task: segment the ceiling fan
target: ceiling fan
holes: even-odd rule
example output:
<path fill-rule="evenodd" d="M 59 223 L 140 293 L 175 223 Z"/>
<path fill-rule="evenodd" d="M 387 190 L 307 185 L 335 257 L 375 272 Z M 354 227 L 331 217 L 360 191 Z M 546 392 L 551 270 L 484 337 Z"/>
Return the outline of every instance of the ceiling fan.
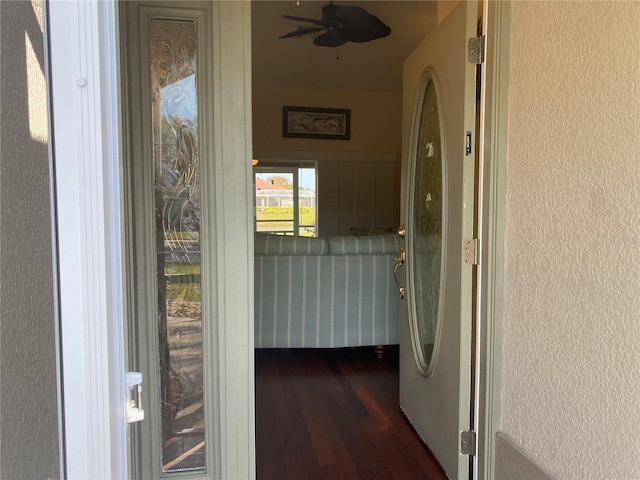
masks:
<path fill-rule="evenodd" d="M 384 37 L 391 33 L 391 28 L 386 25 L 375 16 L 370 14 L 364 9 L 360 7 L 335 5 L 333 0 L 328 4 L 322 7 L 322 19 L 314 19 L 287 15 L 283 15 L 284 18 L 301 22 L 311 23 L 316 26 L 301 27 L 297 30 L 288 33 L 278 38 L 288 38 L 323 32 L 314 38 L 313 42 L 315 46 L 338 47 L 349 41 L 357 43 L 362 43 Z"/>

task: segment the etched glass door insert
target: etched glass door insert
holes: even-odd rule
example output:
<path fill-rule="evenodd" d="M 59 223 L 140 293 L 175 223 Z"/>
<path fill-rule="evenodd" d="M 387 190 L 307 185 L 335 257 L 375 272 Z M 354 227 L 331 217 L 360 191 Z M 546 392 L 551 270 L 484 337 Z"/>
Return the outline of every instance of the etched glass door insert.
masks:
<path fill-rule="evenodd" d="M 445 243 L 443 221 L 445 215 L 444 174 L 441 123 L 437 90 L 433 75 L 427 70 L 424 81 L 424 91 L 418 125 L 416 132 L 413 196 L 411 200 L 409 217 L 413 226 L 409 229 L 412 255 L 408 265 L 412 282 L 411 311 L 411 332 L 415 358 L 419 371 L 424 375 L 430 375 L 437 352 L 437 342 L 441 312 L 441 296 L 443 288 L 443 247 Z"/>
<path fill-rule="evenodd" d="M 151 73 L 153 160 L 156 235 L 155 249 L 157 288 L 157 320 L 158 324 L 161 427 L 162 435 L 162 472 L 170 472 L 201 470 L 205 468 L 204 446 L 205 442 L 204 418 L 200 238 L 200 170 L 197 90 L 196 86 L 197 26 L 194 20 L 150 19 L 150 47 Z"/>

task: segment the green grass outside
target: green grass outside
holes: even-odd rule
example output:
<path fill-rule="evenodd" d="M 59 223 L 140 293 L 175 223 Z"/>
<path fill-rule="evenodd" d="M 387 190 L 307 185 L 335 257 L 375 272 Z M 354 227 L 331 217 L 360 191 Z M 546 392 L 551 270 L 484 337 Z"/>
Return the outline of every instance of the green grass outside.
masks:
<path fill-rule="evenodd" d="M 266 231 L 291 230 L 293 226 L 293 211 L 292 207 L 266 207 L 262 208 L 257 208 L 256 216 L 258 225 L 258 231 Z M 315 228 L 315 208 L 311 207 L 302 207 L 300 214 L 300 225 L 311 225 L 310 229 L 301 228 L 300 236 L 314 236 Z"/>
<path fill-rule="evenodd" d="M 165 239 L 175 242 L 178 241 L 186 243 L 195 243 L 199 242 L 199 231 L 172 231 L 165 234 Z"/>
<path fill-rule="evenodd" d="M 174 283 L 167 286 L 167 300 L 188 301 L 201 301 L 201 289 L 200 284 L 184 283 Z M 193 264 L 173 263 L 174 262 L 165 264 L 165 274 L 200 274 L 201 270 L 199 264 Z"/>

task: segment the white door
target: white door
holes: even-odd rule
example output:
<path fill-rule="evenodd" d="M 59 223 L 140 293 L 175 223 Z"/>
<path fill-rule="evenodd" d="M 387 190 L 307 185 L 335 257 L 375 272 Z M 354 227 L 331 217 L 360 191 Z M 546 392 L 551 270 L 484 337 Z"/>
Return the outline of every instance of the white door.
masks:
<path fill-rule="evenodd" d="M 474 213 L 475 66 L 467 63 L 467 39 L 476 35 L 477 2 L 461 2 L 449 16 L 405 61 L 404 66 L 402 219 L 406 228 L 405 240 L 406 256 L 406 298 L 401 308 L 400 404 L 410 421 L 451 479 L 468 478 L 473 471 L 472 457 L 462 454 L 460 448 L 460 432 L 469 430 L 471 425 L 472 293 L 473 266 L 464 262 L 464 240 L 472 238 Z"/>
<path fill-rule="evenodd" d="M 136 478 L 253 478 L 254 472 L 252 289 L 252 252 L 250 83 L 248 46 L 250 33 L 249 2 L 132 2 L 123 3 L 122 19 L 125 90 L 126 159 L 124 171 L 127 224 L 126 238 L 129 316 L 129 370 L 142 371 L 144 420 L 131 426 L 131 477 Z"/>

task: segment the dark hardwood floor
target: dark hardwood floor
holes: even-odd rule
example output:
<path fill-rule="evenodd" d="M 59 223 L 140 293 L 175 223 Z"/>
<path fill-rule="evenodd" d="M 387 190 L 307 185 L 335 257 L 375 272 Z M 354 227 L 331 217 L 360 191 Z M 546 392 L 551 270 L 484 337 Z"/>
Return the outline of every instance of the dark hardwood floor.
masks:
<path fill-rule="evenodd" d="M 446 479 L 445 474 L 404 417 L 398 406 L 398 347 L 389 349 L 382 360 L 377 360 L 371 348 L 325 349 L 261 349 L 256 351 L 256 456 L 257 480 L 316 479 L 332 480 L 349 479 L 426 479 L 435 480 Z"/>

